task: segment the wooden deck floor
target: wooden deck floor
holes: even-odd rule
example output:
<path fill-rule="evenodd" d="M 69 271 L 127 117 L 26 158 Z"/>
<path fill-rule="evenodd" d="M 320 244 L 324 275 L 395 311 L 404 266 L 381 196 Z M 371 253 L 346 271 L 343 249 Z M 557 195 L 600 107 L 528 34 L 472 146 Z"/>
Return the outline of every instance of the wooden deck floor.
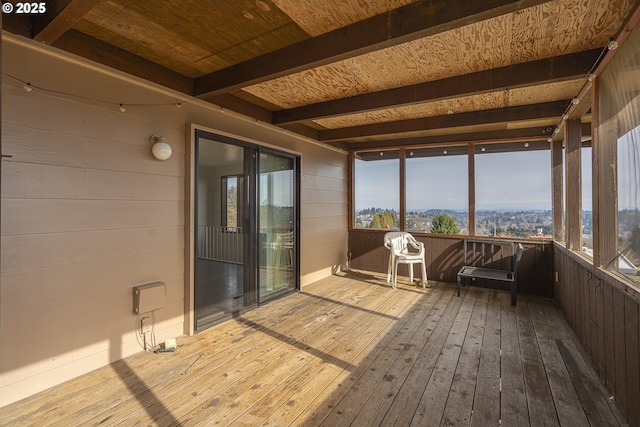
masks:
<path fill-rule="evenodd" d="M 8 426 L 142 425 L 301 426 L 456 426 L 461 425 L 504 426 L 596 426 L 619 425 L 615 411 L 599 386 L 561 315 L 549 300 L 519 295 L 517 308 L 511 307 L 508 292 L 465 287 L 460 298 L 455 296 L 455 285 L 438 283 L 426 291 L 404 281 L 394 292 L 381 276 L 353 272 L 325 279 L 298 292 L 191 337 L 180 339 L 176 353 L 141 353 L 0 410 L 0 424 Z"/>

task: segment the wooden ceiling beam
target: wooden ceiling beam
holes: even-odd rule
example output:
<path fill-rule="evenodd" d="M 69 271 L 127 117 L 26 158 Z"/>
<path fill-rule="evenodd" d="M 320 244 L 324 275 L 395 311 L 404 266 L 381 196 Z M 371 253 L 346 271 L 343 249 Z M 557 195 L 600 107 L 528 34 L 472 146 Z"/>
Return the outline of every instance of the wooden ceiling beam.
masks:
<path fill-rule="evenodd" d="M 436 34 L 540 4 L 550 0 L 486 0 L 480 1 L 457 0 L 421 0 L 408 5 L 326 33 L 261 56 L 197 78 L 195 82 L 195 96 L 215 95 L 237 90 L 247 86 L 375 51 L 399 44 Z"/>
<path fill-rule="evenodd" d="M 73 27 L 73 25 L 77 22 L 102 0 L 60 0 L 46 2 L 47 11 L 43 14 L 36 14 L 34 19 L 33 32 L 33 39 L 48 45 L 52 44 Z"/>
<path fill-rule="evenodd" d="M 503 108 L 460 113 L 456 114 L 436 116 L 382 123 L 319 131 L 320 141 L 326 142 L 330 141 L 345 140 L 389 134 L 397 134 L 434 129 L 438 129 L 494 123 L 529 120 L 560 117 L 571 100 L 561 100 L 552 102 Z"/>
<path fill-rule="evenodd" d="M 553 127 L 545 126 L 539 126 L 537 127 L 508 129 L 466 133 L 416 137 L 400 139 L 396 138 L 359 142 L 339 141 L 327 142 L 327 144 L 343 149 L 353 151 L 360 150 L 384 148 L 409 148 L 433 145 L 441 146 L 466 144 L 472 142 L 479 144 L 514 142 L 526 142 L 543 141 L 547 143 L 553 132 Z M 591 137 L 591 128 L 590 123 L 582 123 L 582 134 L 583 138 L 587 138 Z M 583 146 L 590 146 L 589 140 L 585 140 Z"/>
<path fill-rule="evenodd" d="M 338 141 L 328 142 L 328 144 L 342 149 L 354 151 L 372 149 L 383 149 L 405 147 L 405 148 L 418 147 L 423 147 L 431 145 L 454 145 L 465 144 L 469 142 L 486 143 L 528 141 L 546 141 L 554 130 L 546 126 L 501 130 L 468 133 L 418 137 L 400 139 L 396 138 L 390 139 L 360 142 Z"/>
<path fill-rule="evenodd" d="M 361 95 L 318 103 L 274 112 L 273 123 L 278 125 L 324 118 L 413 104 L 516 88 L 573 79 L 586 76 L 601 52 L 601 48 L 586 51 L 487 70 L 469 74 Z"/>
<path fill-rule="evenodd" d="M 188 95 L 193 95 L 193 80 L 187 77 L 126 51 L 74 30 L 69 30 L 59 39 L 52 46 L 85 58 L 111 67 Z"/>

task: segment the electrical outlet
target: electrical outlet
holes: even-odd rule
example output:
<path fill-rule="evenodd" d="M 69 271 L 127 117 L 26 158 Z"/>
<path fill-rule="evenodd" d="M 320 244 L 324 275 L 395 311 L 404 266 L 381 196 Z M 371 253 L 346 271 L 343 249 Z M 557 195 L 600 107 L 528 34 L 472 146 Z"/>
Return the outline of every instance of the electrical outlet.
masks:
<path fill-rule="evenodd" d="M 141 333 L 144 334 L 150 332 L 151 332 L 152 327 L 151 318 L 150 316 L 143 316 L 145 317 L 141 317 L 140 321 Z"/>

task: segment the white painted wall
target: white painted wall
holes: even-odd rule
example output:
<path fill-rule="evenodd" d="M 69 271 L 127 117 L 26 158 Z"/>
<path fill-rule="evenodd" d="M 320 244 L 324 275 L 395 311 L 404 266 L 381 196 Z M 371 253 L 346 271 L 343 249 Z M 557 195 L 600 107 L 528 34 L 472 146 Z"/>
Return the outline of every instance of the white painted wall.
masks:
<path fill-rule="evenodd" d="M 2 88 L 2 153 L 12 157 L 3 159 L 2 172 L 0 303 L 0 407 L 141 350 L 135 334 L 138 317 L 132 310 L 132 286 L 161 280 L 167 284 L 167 305 L 155 313 L 157 340 L 162 340 L 183 334 L 185 314 L 185 247 L 185 131 L 191 123 L 247 140 L 296 152 L 302 157 L 301 256 L 301 286 L 326 276 L 346 262 L 347 234 L 347 155 L 234 114 L 225 113 L 205 103 L 25 40 L 3 35 L 3 72 L 43 88 L 80 96 L 65 95 L 36 89 L 28 93 L 17 80 L 4 76 Z M 174 156 L 164 163 L 151 157 L 149 135 L 163 134 L 173 147 Z M 124 114 L 118 110 L 120 101 L 128 108 Z M 137 106 L 131 104 L 171 104 L 163 106 Z M 183 101 L 179 110 L 172 103 Z"/>

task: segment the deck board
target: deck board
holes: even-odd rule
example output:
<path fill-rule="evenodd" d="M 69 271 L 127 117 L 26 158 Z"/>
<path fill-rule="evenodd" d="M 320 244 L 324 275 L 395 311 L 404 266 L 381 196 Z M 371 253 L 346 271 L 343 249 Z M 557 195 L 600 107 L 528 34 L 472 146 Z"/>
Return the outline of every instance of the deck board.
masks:
<path fill-rule="evenodd" d="M 517 308 L 510 305 L 510 293 L 491 289 L 465 288 L 458 298 L 454 284 L 432 282 L 433 287 L 425 290 L 404 280 L 393 290 L 383 274 L 348 272 L 333 276 L 191 337 L 179 337 L 177 352 L 164 354 L 140 353 L 3 408 L 0 412 L 0 425 L 68 426 L 73 425 L 159 425 L 315 426 L 356 425 L 376 426 L 439 425 L 556 425 L 620 425 L 620 417 L 601 387 L 573 333 L 551 300 L 523 295 Z"/>

